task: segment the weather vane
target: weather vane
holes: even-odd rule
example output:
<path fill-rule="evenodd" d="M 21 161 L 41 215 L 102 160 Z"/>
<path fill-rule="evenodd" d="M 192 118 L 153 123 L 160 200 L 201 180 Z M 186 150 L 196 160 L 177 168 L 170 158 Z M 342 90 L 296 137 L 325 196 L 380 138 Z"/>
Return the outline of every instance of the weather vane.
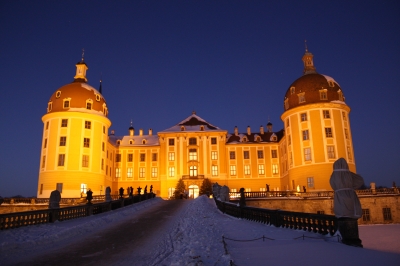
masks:
<path fill-rule="evenodd" d="M 84 47 L 82 50 L 82 61 L 84 61 Z"/>
<path fill-rule="evenodd" d="M 307 43 L 306 39 L 305 41 L 305 48 L 306 52 L 308 52 Z"/>

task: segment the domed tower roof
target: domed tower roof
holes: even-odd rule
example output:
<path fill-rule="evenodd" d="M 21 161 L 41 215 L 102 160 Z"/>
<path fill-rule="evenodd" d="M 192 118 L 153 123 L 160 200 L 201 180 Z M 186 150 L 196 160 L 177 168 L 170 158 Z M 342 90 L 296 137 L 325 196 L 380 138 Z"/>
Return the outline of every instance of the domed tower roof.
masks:
<path fill-rule="evenodd" d="M 87 66 L 82 56 L 82 60 L 76 64 L 76 74 L 72 83 L 62 86 L 53 93 L 48 103 L 47 113 L 71 111 L 93 113 L 105 116 L 108 116 L 108 111 L 105 100 L 101 93 L 85 82 L 87 82 L 86 74 Z M 100 87 L 101 89 L 101 82 Z"/>
<path fill-rule="evenodd" d="M 284 99 L 284 107 L 285 111 L 303 105 L 317 103 L 323 103 L 337 101 L 344 103 L 345 99 L 340 85 L 331 77 L 317 73 L 313 63 L 313 56 L 307 49 L 302 59 L 304 63 L 304 68 L 303 75 L 292 83 L 287 90 Z"/>

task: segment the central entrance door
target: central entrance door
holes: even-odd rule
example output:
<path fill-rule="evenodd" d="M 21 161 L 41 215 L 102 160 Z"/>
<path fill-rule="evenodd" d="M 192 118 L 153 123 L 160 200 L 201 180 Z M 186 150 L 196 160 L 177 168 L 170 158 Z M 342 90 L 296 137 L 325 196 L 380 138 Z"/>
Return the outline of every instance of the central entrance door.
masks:
<path fill-rule="evenodd" d="M 190 185 L 189 188 L 189 198 L 192 198 L 193 199 L 198 197 L 199 195 L 199 187 L 196 185 Z"/>

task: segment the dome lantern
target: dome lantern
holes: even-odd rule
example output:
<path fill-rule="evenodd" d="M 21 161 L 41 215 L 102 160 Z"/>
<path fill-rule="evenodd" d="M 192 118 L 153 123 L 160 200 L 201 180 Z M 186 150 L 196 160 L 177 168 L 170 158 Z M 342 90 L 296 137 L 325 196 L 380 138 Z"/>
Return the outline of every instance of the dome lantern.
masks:
<path fill-rule="evenodd" d="M 316 71 L 316 69 L 313 63 L 313 54 L 308 51 L 307 44 L 305 40 L 305 53 L 302 58 L 304 65 L 303 75 L 314 73 L 318 73 Z"/>

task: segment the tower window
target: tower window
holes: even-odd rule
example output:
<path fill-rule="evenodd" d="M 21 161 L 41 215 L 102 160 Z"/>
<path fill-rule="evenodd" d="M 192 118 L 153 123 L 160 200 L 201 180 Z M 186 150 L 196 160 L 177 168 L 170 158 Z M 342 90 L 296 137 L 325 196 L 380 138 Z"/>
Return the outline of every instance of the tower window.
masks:
<path fill-rule="evenodd" d="M 299 94 L 298 93 L 299 103 L 304 103 L 305 101 L 305 93 L 304 92 Z"/>
<path fill-rule="evenodd" d="M 305 148 L 304 151 L 304 157 L 305 161 L 311 161 L 311 148 Z"/>
<path fill-rule="evenodd" d="M 334 159 L 335 157 L 335 153 L 334 146 L 327 146 L 327 154 L 329 159 Z"/>
<path fill-rule="evenodd" d="M 66 136 L 62 136 L 61 138 L 60 136 L 60 141 L 59 146 L 66 146 Z"/>
<path fill-rule="evenodd" d="M 49 102 L 48 105 L 48 111 L 49 113 L 52 109 L 52 102 Z"/>
<path fill-rule="evenodd" d="M 61 123 L 61 127 L 67 127 L 68 123 L 68 119 L 62 119 Z"/>
<path fill-rule="evenodd" d="M 284 103 L 285 110 L 289 109 L 289 103 L 287 98 L 286 100 L 285 98 Z"/>
<path fill-rule="evenodd" d="M 90 139 L 88 138 L 84 138 L 84 142 L 83 146 L 87 148 L 91 147 L 90 146 Z"/>
<path fill-rule="evenodd" d="M 327 91 L 328 90 L 324 89 L 319 91 L 320 95 L 320 100 L 327 100 Z"/>
<path fill-rule="evenodd" d="M 344 99 L 342 91 L 340 89 L 336 92 L 338 92 L 339 101 L 344 101 Z"/>
<path fill-rule="evenodd" d="M 329 110 L 323 110 L 323 115 L 324 119 L 329 119 L 330 118 L 330 114 Z"/>
<path fill-rule="evenodd" d="M 69 108 L 70 106 L 70 101 L 69 100 L 65 100 L 64 103 L 63 107 L 65 108 Z"/>
<path fill-rule="evenodd" d="M 329 138 L 333 137 L 332 130 L 332 128 L 325 128 L 326 137 L 330 137 Z"/>
<path fill-rule="evenodd" d="M 307 113 L 301 113 L 301 121 L 307 121 Z"/>
<path fill-rule="evenodd" d="M 85 129 L 91 129 L 91 121 L 85 121 Z"/>
<path fill-rule="evenodd" d="M 56 94 L 56 98 L 60 98 L 61 94 L 61 91 L 57 91 Z"/>
<path fill-rule="evenodd" d="M 64 166 L 65 158 L 65 154 L 59 154 L 58 159 L 58 166 Z"/>
<path fill-rule="evenodd" d="M 96 100 L 96 101 L 100 101 L 100 95 L 99 94 L 95 94 Z"/>
<path fill-rule="evenodd" d="M 302 131 L 303 139 L 304 140 L 309 140 L 309 131 L 308 130 L 304 130 Z"/>
<path fill-rule="evenodd" d="M 82 167 L 89 167 L 89 156 L 87 155 L 83 155 L 82 158 Z"/>
<path fill-rule="evenodd" d="M 86 109 L 91 110 L 92 108 L 92 103 L 88 102 L 86 104 Z"/>

